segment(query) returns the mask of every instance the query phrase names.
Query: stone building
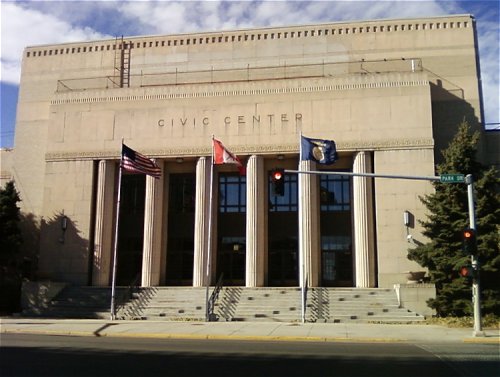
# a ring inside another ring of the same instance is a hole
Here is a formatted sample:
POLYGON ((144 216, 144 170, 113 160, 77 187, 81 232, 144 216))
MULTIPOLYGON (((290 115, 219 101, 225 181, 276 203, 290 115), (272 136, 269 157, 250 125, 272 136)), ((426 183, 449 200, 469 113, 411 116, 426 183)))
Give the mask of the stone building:
POLYGON ((23 56, 12 173, 22 197, 22 210, 33 215, 40 227, 38 268, 40 278, 82 285, 109 286, 111 282, 119 163, 122 143, 155 160, 162 170, 162 178, 127 174, 123 175, 118 240, 117 284, 128 284, 139 276, 141 286, 203 286, 224 273, 224 284, 243 286, 298 286, 305 276, 309 286, 387 287, 406 282, 406 271, 422 269, 407 259, 407 248, 424 241, 418 221, 425 218, 425 209, 418 197, 433 192, 429 181, 286 173, 284 196, 273 195, 270 175, 273 169, 328 171, 434 177, 436 165, 462 118, 481 131, 483 121, 475 21, 469 14, 444 17, 350 22, 158 36, 129 37, 121 39, 27 47, 23 56), (299 160, 299 135, 336 141, 339 158, 332 166, 299 160), (243 161, 247 175, 240 175, 233 165, 214 166, 212 238, 208 228, 212 134, 243 161), (209 282, 206 274, 208 258, 211 266, 209 282), (303 195, 298 195, 299 180, 303 195))

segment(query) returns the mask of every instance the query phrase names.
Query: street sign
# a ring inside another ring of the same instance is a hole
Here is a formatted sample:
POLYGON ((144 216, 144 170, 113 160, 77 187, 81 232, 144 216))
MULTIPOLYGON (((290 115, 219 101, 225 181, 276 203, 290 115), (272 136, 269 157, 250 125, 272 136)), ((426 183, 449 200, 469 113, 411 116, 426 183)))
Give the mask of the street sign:
POLYGON ((440 182, 445 183, 463 183, 465 182, 465 178, 464 174, 444 174, 440 175, 440 182))

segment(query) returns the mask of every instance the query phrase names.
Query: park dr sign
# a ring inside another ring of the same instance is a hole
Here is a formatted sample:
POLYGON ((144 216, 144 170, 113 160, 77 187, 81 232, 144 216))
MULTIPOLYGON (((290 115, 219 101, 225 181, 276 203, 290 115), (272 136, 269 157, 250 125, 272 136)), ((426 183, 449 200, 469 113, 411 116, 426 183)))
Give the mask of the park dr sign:
POLYGON ((465 183, 465 178, 464 174, 443 174, 441 175, 440 176, 440 182, 445 183, 465 183))

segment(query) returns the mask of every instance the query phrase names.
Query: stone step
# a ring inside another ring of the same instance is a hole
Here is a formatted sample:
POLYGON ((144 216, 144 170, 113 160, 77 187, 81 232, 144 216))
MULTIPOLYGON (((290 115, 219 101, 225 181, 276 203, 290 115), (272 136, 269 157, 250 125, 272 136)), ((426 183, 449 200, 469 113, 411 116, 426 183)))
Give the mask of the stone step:
MULTIPOLYGON (((309 321, 338 322, 396 322, 419 321, 422 317, 399 307, 395 292, 389 289, 323 288, 310 288, 307 293, 306 317, 309 321)), ((166 287, 136 288, 132 290, 123 286, 116 291, 117 317, 126 319, 183 320, 205 320, 206 288, 180 287, 166 287)), ((301 312, 301 290, 297 288, 269 287, 257 288, 223 287, 220 291, 213 310, 220 321, 263 321, 296 322, 300 320, 301 312)), ((109 310, 111 295, 111 288, 81 287, 69 287, 54 299, 46 315, 71 318, 109 318, 109 310)), ((211 286, 209 293, 214 292, 211 286)))

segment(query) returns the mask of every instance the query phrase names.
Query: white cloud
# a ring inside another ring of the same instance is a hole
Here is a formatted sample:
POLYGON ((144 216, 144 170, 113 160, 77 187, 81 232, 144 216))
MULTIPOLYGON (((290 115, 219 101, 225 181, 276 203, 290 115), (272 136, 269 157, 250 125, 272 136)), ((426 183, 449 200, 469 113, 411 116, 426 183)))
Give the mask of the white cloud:
POLYGON ((1 80, 4 82, 18 84, 20 77, 20 64, 24 48, 28 46, 37 45, 107 38, 110 37, 87 27, 79 28, 72 25, 50 14, 43 13, 37 10, 29 9, 12 2, 2 3, 2 49, 1 47, 2 76, 1 80))
POLYGON ((499 90, 500 86, 499 43, 499 36, 500 28, 497 22, 485 22, 477 27, 482 31, 478 42, 480 53, 480 63, 482 84, 483 96, 483 102, 486 122, 491 123, 500 123, 500 97, 499 90))

